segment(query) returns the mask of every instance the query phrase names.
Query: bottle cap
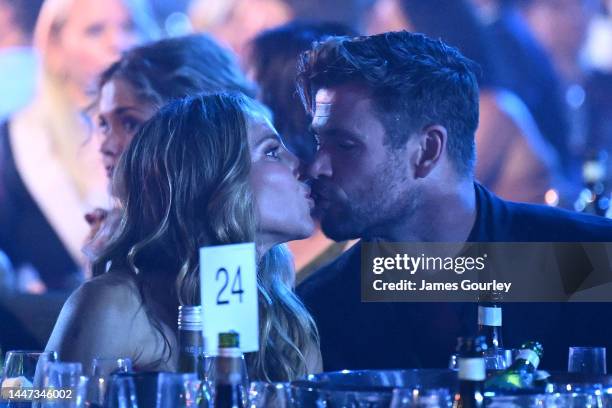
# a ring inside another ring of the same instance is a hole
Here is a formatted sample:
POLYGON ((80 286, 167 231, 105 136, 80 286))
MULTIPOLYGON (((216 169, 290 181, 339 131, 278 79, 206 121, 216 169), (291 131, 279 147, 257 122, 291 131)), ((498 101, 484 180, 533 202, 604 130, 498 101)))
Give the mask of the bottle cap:
POLYGON ((232 331, 225 333, 219 333, 219 337, 218 346, 220 348, 239 348, 239 333, 232 331))
POLYGON ((178 307, 178 330, 200 331, 203 329, 202 320, 202 306, 183 306, 178 307))

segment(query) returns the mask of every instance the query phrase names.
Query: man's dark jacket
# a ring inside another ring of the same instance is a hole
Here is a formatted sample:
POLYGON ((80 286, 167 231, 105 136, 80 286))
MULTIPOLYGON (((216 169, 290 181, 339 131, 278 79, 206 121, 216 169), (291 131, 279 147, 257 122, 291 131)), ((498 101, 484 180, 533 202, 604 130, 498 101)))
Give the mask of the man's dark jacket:
MULTIPOLYGON (((436 368, 447 367, 458 336, 474 334, 476 330, 476 305, 472 303, 360 303, 360 242, 334 261, 316 272, 298 287, 297 292, 315 319, 320 333, 324 370, 329 371, 347 369, 436 368)), ((542 367, 555 370, 567 369, 568 346, 605 346, 612 351, 612 303, 505 303, 503 311, 503 339, 506 347, 517 347, 525 340, 538 340, 543 342, 545 351, 542 367)), ((474 242, 612 242, 612 222, 604 218, 585 215, 543 206, 515 203, 502 200, 476 183, 477 218, 467 241, 474 242)))

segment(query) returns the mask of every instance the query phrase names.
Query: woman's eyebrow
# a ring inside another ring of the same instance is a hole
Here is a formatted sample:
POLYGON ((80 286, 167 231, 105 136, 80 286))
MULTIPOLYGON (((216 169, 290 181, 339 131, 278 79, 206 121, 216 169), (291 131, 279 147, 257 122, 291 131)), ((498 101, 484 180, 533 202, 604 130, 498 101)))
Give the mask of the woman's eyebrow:
POLYGON ((272 133, 268 133, 264 135, 256 141, 256 145, 260 145, 270 139, 272 139, 276 141, 280 141, 280 138, 278 134, 272 133))

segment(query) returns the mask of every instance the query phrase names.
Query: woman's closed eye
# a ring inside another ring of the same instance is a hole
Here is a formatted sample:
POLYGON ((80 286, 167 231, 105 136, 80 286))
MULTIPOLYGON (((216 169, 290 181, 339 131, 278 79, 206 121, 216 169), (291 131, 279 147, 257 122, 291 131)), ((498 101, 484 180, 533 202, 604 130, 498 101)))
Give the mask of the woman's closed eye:
POLYGON ((275 159, 279 159, 280 157, 280 152, 281 146, 279 143, 275 143, 270 145, 270 146, 266 148, 265 153, 266 156, 275 159))
POLYGON ((339 140, 337 143, 338 147, 344 150, 351 150, 358 146, 357 145, 356 143, 350 140, 339 140))

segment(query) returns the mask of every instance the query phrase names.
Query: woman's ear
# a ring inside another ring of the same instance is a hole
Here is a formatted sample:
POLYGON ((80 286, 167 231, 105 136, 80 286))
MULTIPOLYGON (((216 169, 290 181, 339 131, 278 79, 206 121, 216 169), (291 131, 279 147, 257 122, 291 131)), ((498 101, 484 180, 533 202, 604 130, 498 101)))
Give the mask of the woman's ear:
POLYGON ((433 170, 439 161, 446 147, 447 139, 447 132, 446 128, 440 125, 431 125, 424 128, 417 136, 419 140, 420 153, 415 164, 415 176, 418 178, 424 178, 433 170))

